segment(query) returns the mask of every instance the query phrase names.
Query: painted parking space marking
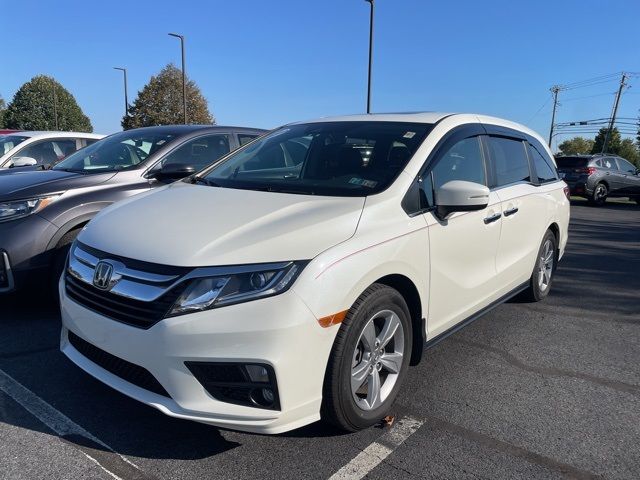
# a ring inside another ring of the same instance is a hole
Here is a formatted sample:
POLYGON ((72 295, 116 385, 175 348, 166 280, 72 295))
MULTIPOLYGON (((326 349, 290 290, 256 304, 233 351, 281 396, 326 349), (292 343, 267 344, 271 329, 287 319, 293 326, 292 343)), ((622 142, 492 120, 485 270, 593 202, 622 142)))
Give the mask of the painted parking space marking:
POLYGON ((410 417, 404 417, 393 426, 375 442, 371 444, 361 452, 347 464, 330 477, 330 480, 358 480, 364 477, 378 465, 382 462, 397 448, 422 426, 424 422, 410 417))
POLYGON ((61 440, 77 449, 92 462, 99 466, 103 471, 116 480, 151 480, 155 478, 141 471, 139 467, 124 456, 119 454, 112 448, 76 423, 44 400, 0 369, 0 390, 10 397, 36 418, 59 436, 61 440))

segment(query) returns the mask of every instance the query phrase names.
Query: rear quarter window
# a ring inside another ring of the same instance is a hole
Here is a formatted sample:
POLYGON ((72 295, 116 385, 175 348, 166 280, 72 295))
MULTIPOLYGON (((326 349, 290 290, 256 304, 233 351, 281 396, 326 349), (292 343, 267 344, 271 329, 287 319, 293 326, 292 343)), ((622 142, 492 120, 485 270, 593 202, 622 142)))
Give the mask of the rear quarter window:
POLYGON ((533 161, 533 163, 538 180, 541 183, 545 183, 554 181, 558 179, 558 177, 556 169, 548 155, 539 151, 534 145, 528 144, 530 156, 533 161))

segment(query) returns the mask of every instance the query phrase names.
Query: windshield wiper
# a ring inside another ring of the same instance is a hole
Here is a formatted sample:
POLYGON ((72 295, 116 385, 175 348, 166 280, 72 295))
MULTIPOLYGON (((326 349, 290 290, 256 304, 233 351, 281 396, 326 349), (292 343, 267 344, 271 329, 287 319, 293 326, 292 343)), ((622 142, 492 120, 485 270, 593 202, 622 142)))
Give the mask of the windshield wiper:
POLYGON ((196 184, 200 183, 208 186, 215 187, 220 187, 222 186, 204 177, 201 177, 196 175, 191 178, 191 182, 192 184, 196 184))
POLYGON ((89 172, 85 170, 80 169, 62 168, 53 168, 53 170, 63 171, 71 173, 77 173, 88 174, 89 172))

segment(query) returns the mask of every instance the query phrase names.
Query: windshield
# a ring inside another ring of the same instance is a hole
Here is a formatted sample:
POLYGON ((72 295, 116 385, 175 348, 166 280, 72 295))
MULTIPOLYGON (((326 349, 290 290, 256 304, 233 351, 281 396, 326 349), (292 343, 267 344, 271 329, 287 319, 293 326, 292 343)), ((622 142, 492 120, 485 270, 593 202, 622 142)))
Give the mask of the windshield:
POLYGON ((283 127, 229 156, 206 173, 202 181, 211 185, 232 188, 334 196, 365 196, 377 193, 388 187, 399 174, 432 128, 431 124, 396 122, 354 121, 301 124, 283 127))
POLYGON ((132 130, 112 135, 76 152, 55 166, 53 170, 77 171, 86 173, 123 170, 135 168, 163 146, 177 136, 175 133, 156 133, 132 130))
POLYGON ((18 135, 0 135, 0 157, 6 154, 16 146, 30 137, 18 135))

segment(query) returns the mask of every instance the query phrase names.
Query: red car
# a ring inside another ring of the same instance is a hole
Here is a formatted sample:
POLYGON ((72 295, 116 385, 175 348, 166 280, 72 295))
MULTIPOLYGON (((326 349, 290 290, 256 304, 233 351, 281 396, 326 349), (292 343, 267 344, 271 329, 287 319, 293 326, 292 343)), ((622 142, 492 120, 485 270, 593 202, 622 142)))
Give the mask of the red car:
POLYGON ((3 135, 12 133, 20 131, 21 130, 4 129, 0 129, 0 135, 3 135))

